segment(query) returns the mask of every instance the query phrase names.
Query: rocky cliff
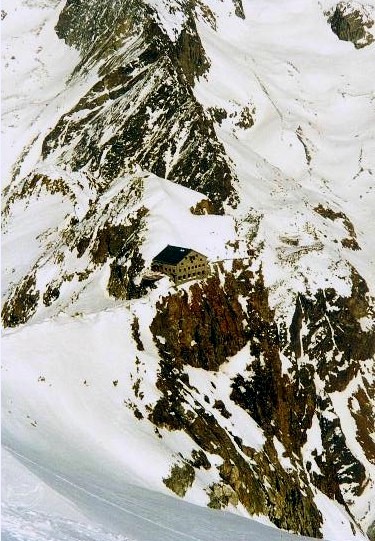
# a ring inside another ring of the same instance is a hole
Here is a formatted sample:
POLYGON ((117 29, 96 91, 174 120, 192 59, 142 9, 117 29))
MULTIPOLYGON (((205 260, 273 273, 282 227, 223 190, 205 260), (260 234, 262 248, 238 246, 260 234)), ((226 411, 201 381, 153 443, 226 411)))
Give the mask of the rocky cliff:
MULTIPOLYGON (((2 320, 10 341, 45 328, 85 328, 94 343, 101 335, 101 345, 88 351, 89 365, 107 367, 111 388, 103 390, 105 375, 93 387, 112 413, 106 427, 107 440, 126 448, 128 435, 121 413, 125 408, 134 421, 133 438, 147 455, 143 434, 158 448, 163 466, 152 474, 152 487, 213 508, 266 517, 277 527, 314 537, 333 536, 333 515, 342 525, 335 538, 374 539, 375 446, 374 441, 375 312, 370 213, 374 165, 373 141, 368 129, 373 119, 371 77, 372 7, 358 2, 323 6, 312 0, 307 8, 322 41, 318 49, 308 18, 292 2, 282 9, 258 0, 253 6, 237 0, 107 1, 70 0, 53 6, 53 30, 64 47, 78 54, 61 91, 50 101, 57 106, 43 130, 17 156, 3 197, 4 271, 2 320), (151 285, 143 279, 153 258, 167 243, 190 247, 209 255, 210 277, 176 286, 167 276, 151 285), (111 316, 116 339, 96 331, 111 316), (353 41, 350 51, 340 40, 353 41), (108 397, 120 392, 118 403, 108 397)), ((29 423, 29 414, 6 428, 14 441, 24 446, 23 423, 29 423)), ((102 415, 91 402, 86 408, 91 412, 81 439, 91 441, 96 419, 102 415)), ((38 449, 44 430, 35 424, 27 449, 38 449)), ((37 370, 49 351, 38 356, 30 351, 30 370, 37 370)), ((95 377, 94 368, 79 382, 81 394, 95 377)), ((44 393, 32 406, 35 416, 43 409, 44 393)), ((146 471, 136 470, 137 479, 151 483, 146 471)), ((81 363, 80 346, 73 346, 73 356, 81 363)), ((6 401, 18 399, 10 384, 6 401)), ((134 473, 124 457, 119 467, 134 473)), ((64 362, 64 347, 55 363, 64 362)), ((73 377, 69 389, 79 384, 73 377)))

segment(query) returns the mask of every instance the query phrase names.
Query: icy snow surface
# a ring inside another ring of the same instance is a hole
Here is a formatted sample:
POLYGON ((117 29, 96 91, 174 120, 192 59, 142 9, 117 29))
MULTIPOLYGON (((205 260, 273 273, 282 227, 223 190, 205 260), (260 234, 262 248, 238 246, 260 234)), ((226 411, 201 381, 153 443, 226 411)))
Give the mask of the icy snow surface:
POLYGON ((33 463, 17 454, 18 461, 9 450, 3 450, 3 466, 6 473, 4 477, 3 496, 6 501, 3 506, 2 541, 282 541, 307 540, 311 538, 294 536, 251 520, 228 513, 215 511, 197 506, 116 480, 116 475, 110 480, 99 471, 90 478, 80 481, 73 477, 58 475, 42 465, 33 463))

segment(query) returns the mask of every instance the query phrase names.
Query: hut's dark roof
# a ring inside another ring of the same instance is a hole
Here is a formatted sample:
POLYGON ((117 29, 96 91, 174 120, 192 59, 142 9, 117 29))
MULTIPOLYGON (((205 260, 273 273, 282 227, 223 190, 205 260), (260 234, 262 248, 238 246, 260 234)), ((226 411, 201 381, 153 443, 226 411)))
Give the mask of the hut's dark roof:
POLYGON ((169 245, 165 248, 158 254, 154 257, 153 261, 156 262, 168 264, 177 264, 185 258, 192 250, 188 248, 181 247, 169 245))

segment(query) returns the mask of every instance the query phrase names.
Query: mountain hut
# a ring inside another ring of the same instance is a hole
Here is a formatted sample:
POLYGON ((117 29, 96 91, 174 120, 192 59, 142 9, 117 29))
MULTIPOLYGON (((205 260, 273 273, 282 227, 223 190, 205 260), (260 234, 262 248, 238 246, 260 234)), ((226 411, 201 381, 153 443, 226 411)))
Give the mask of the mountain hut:
POLYGON ((196 279, 203 279, 209 275, 209 267, 207 257, 200 253, 188 248, 169 245, 156 255, 152 261, 151 267, 152 271, 161 272, 167 275, 177 284, 196 279))

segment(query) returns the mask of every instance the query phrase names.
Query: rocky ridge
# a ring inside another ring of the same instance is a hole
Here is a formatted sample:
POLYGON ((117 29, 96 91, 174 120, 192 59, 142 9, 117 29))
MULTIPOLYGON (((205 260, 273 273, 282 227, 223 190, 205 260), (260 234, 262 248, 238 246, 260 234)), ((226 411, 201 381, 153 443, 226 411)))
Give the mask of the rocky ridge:
MULTIPOLYGON (((284 235, 274 256, 285 278, 269 287, 265 278, 267 252, 263 208, 244 208, 244 187, 218 127, 223 120, 237 124, 236 137, 257 125, 258 107, 248 105, 237 116, 223 108, 209 109, 198 100, 193 86, 209 74, 212 63, 199 33, 200 24, 219 32, 214 2, 175 2, 164 7, 178 24, 164 25, 166 12, 140 0, 86 3, 70 0, 61 12, 55 32, 69 45, 81 51, 71 82, 96 71, 96 80, 70 110, 65 111, 45 138, 38 166, 25 179, 16 176, 5 193, 3 218, 6 247, 12 249, 13 234, 23 229, 19 216, 40 212, 48 217, 31 231, 37 255, 19 264, 16 256, 5 263, 6 281, 2 314, 4 327, 25 326, 64 314, 84 318, 88 297, 98 297, 96 310, 120 306, 132 315, 131 339, 138 356, 134 358, 132 395, 123 399, 141 426, 152 426, 155 439, 167 439, 166 432, 184 434, 194 447, 190 455, 167 452, 171 471, 160 480, 165 489, 185 498, 196 485, 206 496, 206 504, 214 508, 245 509, 248 514, 265 515, 278 527, 321 538, 327 511, 317 502, 321 494, 342 506, 356 538, 361 528, 373 531, 370 504, 374 485, 375 449, 372 437, 375 351, 374 304, 368 286, 351 261, 352 254, 362 250, 353 222, 337 204, 313 200, 305 206, 307 230, 298 238, 284 235), (165 280, 151 296, 140 280, 153 255, 149 243, 156 216, 149 190, 172 190, 161 179, 173 180, 183 208, 203 226, 207 218, 234 221, 236 236, 228 258, 212 263, 212 275, 206 280, 177 287, 165 280), (304 287, 285 285, 288 278, 303 275, 313 255, 318 260, 326 258, 340 270, 345 287, 313 287, 306 277, 304 287), (142 351, 153 355, 153 347, 158 351, 155 385, 159 399, 146 400, 147 369, 139 367, 142 351), (135 302, 143 297, 154 313, 148 330, 135 302), (269 296, 285 298, 276 308, 269 296), (188 197, 182 186, 198 191, 188 197), (329 243, 341 246, 334 252, 329 243), (146 338, 151 331, 153 345, 146 338)), ((341 39, 355 39, 355 47, 362 47, 366 36, 359 31, 344 36, 341 2, 329 22, 341 39)), ((230 15, 244 22, 246 13, 241 2, 227 2, 230 15)), ((298 139, 305 141, 302 127, 298 139)))
POLYGON ((367 9, 366 5, 359 3, 351 3, 339 2, 329 15, 328 20, 334 33, 338 36, 340 40, 349 41, 353 43, 356 48, 362 48, 368 46, 375 40, 372 32, 374 24, 373 18, 371 16, 371 10, 367 9))

